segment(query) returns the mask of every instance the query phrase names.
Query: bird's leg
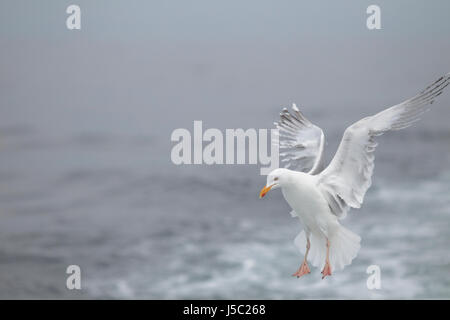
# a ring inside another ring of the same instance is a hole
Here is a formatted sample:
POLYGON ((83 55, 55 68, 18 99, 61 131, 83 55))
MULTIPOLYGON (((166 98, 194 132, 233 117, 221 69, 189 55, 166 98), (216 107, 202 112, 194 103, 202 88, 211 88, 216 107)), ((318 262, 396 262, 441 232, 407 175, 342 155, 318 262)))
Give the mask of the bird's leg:
POLYGON ((307 263, 307 257, 310 247, 310 242, 309 238, 307 238, 306 251, 303 262, 302 263, 299 268, 293 275, 293 276, 297 276, 297 278, 298 278, 306 274, 310 273, 310 271, 309 267, 307 263))
POLYGON ((330 242, 327 238, 326 248, 327 246, 326 256, 326 260, 324 268, 322 272, 322 279, 329 275, 330 276, 332 275, 331 270, 331 266, 329 260, 329 254, 330 242))

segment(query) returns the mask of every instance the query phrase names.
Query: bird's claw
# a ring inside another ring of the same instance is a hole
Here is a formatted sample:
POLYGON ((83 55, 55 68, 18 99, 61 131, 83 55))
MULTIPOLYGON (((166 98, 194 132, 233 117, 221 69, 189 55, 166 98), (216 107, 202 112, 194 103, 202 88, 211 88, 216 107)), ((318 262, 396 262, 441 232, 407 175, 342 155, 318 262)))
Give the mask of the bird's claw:
POLYGON ((324 267, 324 268, 321 273, 322 273, 322 278, 323 280, 326 276, 330 276, 332 275, 331 271, 331 267, 329 263, 327 261, 324 267))
POLYGON ((309 274, 311 272, 307 263, 305 262, 303 262, 299 269, 291 276, 297 276, 295 277, 299 278, 304 275, 309 274))

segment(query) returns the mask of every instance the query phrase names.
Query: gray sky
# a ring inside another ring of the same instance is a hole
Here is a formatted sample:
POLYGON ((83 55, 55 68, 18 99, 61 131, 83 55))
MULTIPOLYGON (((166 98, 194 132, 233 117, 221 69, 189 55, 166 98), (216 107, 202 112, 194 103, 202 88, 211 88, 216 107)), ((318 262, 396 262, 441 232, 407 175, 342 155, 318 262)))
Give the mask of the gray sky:
POLYGON ((366 9, 373 1, 112 1, 103 1, 76 1, 82 11, 82 31, 68 31, 65 25, 66 7, 74 1, 2 1, 0 5, 0 107, 3 111, 0 124, 4 126, 29 125, 40 131, 55 135, 77 130, 94 131, 122 130, 131 134, 161 134, 166 138, 174 128, 190 125, 196 119, 204 120, 212 127, 269 127, 280 107, 295 102, 308 114, 332 108, 357 108, 365 111, 355 115, 355 119, 364 112, 374 112, 414 94, 430 81, 450 70, 450 45, 448 39, 450 28, 450 1, 376 1, 381 8, 382 30, 369 31, 366 27, 366 9))
POLYGON ((0 34, 4 37, 14 37, 18 36, 52 38, 68 37, 65 28, 65 8, 72 3, 81 6, 83 18, 83 34, 97 40, 110 39, 160 41, 275 41, 295 41, 302 37, 336 37, 341 38, 369 36, 365 24, 366 17, 365 10, 371 4, 380 5, 382 13, 383 36, 391 36, 419 38, 423 36, 446 36, 450 30, 448 18, 450 3, 444 0, 436 1, 406 1, 280 1, 257 0, 247 1, 209 1, 205 0, 181 1, 125 1, 109 0, 87 1, 17 1, 5 0, 0 5, 0 34))

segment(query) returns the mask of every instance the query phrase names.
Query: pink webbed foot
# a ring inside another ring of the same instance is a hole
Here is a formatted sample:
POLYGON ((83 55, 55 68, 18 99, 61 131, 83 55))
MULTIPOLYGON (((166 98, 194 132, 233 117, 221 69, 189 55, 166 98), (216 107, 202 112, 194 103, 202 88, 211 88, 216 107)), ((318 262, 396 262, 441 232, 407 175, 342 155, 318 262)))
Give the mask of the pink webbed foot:
POLYGON ((329 263, 330 262, 326 262, 326 263, 322 272, 321 271, 322 275, 322 279, 323 279, 327 276, 331 276, 332 275, 331 271, 331 267, 329 263))
POLYGON ((304 261, 299 268, 292 276, 297 276, 295 277, 299 278, 304 275, 309 274, 311 272, 308 265, 306 261, 304 261))

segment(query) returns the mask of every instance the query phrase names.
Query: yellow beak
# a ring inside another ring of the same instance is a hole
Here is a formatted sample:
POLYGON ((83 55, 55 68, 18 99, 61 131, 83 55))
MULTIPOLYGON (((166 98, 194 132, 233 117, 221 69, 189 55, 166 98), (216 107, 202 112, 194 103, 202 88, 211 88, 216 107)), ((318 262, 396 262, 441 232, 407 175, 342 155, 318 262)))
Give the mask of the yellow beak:
POLYGON ((265 196, 270 190, 274 185, 273 183, 272 185, 263 187, 260 193, 260 196, 259 197, 261 198, 265 196))

